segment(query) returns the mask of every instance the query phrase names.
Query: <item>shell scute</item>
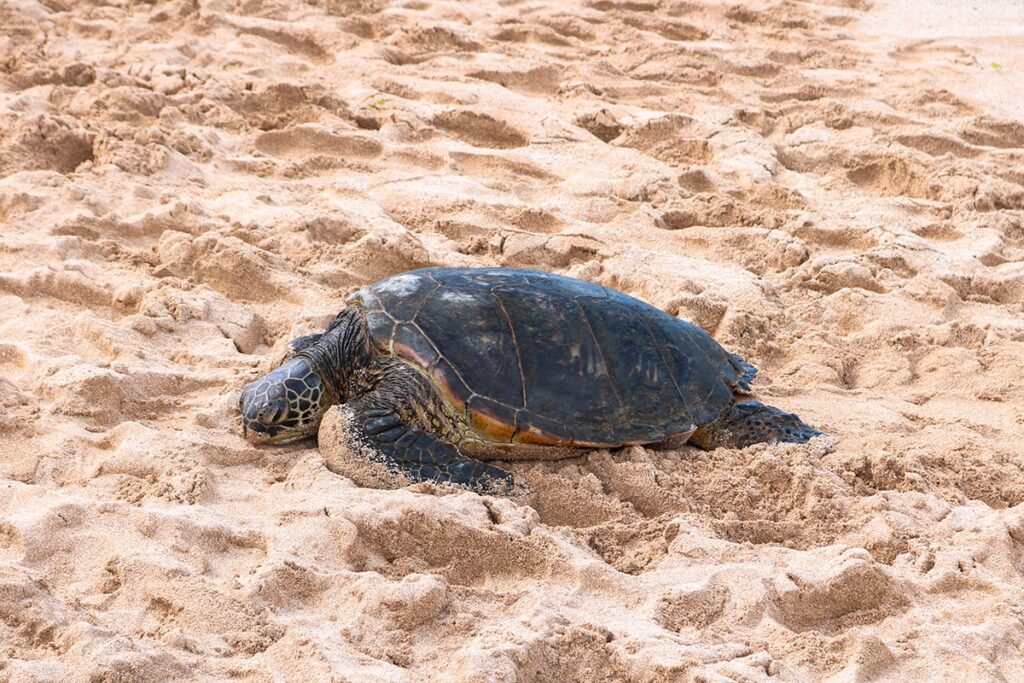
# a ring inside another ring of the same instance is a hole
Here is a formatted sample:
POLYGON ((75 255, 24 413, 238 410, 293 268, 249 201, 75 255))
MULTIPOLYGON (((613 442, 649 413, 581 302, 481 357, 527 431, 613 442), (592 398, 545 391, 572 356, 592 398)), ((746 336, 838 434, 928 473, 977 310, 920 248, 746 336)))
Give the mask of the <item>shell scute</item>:
POLYGON ((441 396, 460 414, 465 414, 466 408, 466 402, 473 395, 453 365, 446 359, 441 356, 428 370, 428 376, 434 384, 441 396))
POLYGON ((367 324, 372 338, 375 342, 378 349, 385 352, 390 352, 390 342, 393 336, 395 329, 395 321, 380 309, 368 311, 366 315, 367 324))
POLYGON ((531 415, 556 417, 558 422, 586 426, 599 414, 605 419, 616 417, 621 411, 613 381, 583 312, 572 297, 558 296, 558 290, 550 291, 539 288, 514 288, 500 287, 494 292, 508 314, 517 342, 525 396, 525 406, 531 415))
POLYGON ((355 297, 365 290, 378 302, 380 307, 397 322, 411 322, 426 300, 441 285, 422 271, 413 271, 382 280, 356 293, 355 297))
POLYGON ((657 421, 665 414, 665 406, 680 403, 682 399, 678 391, 662 345, 663 341, 653 336, 644 311, 637 311, 626 302, 615 300, 598 300, 586 297, 578 299, 607 364, 611 383, 617 388, 627 390, 628 400, 624 399, 632 421, 648 422, 657 421))
MULTIPOLYGON (((520 351, 516 346, 510 326, 500 304, 489 290, 481 288, 461 289, 446 284, 433 293, 416 319, 417 325, 449 361, 458 367, 459 373, 471 392, 517 407, 523 407, 523 386, 519 368, 520 351)), ((469 395, 461 397, 464 401, 469 395)))
POLYGON ((506 443, 511 443, 516 432, 515 409, 501 404, 482 396, 473 396, 467 403, 468 416, 471 424, 477 432, 497 442, 506 443))
POLYGON ((435 347, 416 325, 409 323, 401 323, 396 326, 392 339, 391 347, 396 355, 409 360, 421 368, 425 369, 438 360, 439 354, 435 347))

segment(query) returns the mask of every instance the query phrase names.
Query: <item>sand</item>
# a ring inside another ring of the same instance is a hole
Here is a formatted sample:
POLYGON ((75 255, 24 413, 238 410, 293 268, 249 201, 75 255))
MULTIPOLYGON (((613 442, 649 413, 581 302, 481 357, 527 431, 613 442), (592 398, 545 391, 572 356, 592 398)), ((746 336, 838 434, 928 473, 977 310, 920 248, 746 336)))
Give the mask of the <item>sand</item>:
POLYGON ((716 681, 1023 680, 1024 664, 1024 160, 1024 12, 1019 3, 649 0, 482 2, 350 0, 6 1, 0 13, 0 681, 716 681), (698 324, 762 369, 756 395, 831 434, 808 445, 755 446, 742 450, 596 451, 582 459, 509 464, 537 493, 529 502, 418 486, 394 490, 363 488, 330 470, 314 444, 255 448, 240 438, 238 390, 280 358, 285 340, 323 327, 350 292, 381 277, 425 265, 536 267, 611 285, 698 324))

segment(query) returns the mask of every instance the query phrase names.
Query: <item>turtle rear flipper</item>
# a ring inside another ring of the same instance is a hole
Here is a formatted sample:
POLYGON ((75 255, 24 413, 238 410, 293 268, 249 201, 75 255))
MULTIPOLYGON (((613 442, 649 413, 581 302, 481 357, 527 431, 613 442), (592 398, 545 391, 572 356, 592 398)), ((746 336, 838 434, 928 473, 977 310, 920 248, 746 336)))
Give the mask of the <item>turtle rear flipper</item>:
POLYGON ((389 488, 409 483, 428 481, 459 486, 484 495, 518 495, 528 492, 528 488, 516 482, 510 473, 461 454, 456 447, 416 427, 405 424, 395 409, 380 406, 371 393, 349 404, 340 410, 341 424, 329 414, 321 426, 320 444, 331 470, 351 478, 359 485, 389 488), (343 442, 344 462, 337 459, 339 440, 343 442))
POLYGON ((736 380, 735 388, 738 392, 746 394, 751 393, 751 384, 756 378, 758 374, 758 369, 754 366, 746 361, 740 356, 736 354, 729 354, 731 364, 740 372, 740 377, 736 380))
POLYGON ((690 443, 706 450, 722 447, 731 448, 742 448, 755 443, 776 442, 804 443, 823 433, 802 422, 796 414, 788 413, 755 401, 747 401, 733 405, 720 419, 696 430, 690 438, 690 443))

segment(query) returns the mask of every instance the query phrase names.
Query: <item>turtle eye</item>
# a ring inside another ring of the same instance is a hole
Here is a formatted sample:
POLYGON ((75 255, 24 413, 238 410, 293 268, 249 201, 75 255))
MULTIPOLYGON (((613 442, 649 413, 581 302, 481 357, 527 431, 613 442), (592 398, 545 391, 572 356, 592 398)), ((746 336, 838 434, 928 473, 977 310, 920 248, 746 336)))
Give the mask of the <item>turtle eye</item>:
POLYGON ((263 407, 259 412, 256 419, 264 425, 272 425, 283 421, 288 412, 289 407, 287 401, 279 400, 271 403, 263 407))

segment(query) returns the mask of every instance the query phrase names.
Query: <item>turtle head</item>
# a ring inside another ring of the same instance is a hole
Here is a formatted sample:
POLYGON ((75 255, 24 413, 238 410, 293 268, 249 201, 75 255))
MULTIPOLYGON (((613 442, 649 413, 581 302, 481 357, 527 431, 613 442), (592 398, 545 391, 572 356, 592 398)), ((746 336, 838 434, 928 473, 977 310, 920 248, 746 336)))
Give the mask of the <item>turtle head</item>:
POLYGON ((249 384, 242 392, 239 404, 246 439, 254 443, 281 443, 316 436, 323 414, 335 403, 344 402, 364 392, 365 388, 352 380, 360 368, 365 368, 372 363, 373 357, 364 319, 359 309, 347 308, 337 315, 324 332, 300 337, 289 342, 293 356, 267 375, 249 384))
POLYGON ((310 437, 316 434, 325 411, 332 403, 326 386, 308 359, 297 357, 289 360, 271 372, 249 384, 242 392, 239 404, 245 437, 252 443, 282 443, 310 437))

